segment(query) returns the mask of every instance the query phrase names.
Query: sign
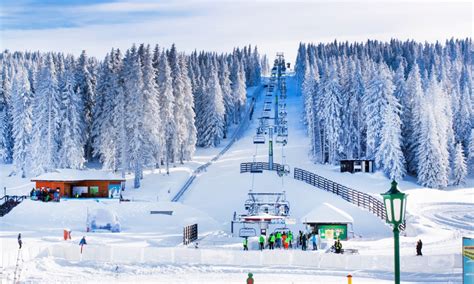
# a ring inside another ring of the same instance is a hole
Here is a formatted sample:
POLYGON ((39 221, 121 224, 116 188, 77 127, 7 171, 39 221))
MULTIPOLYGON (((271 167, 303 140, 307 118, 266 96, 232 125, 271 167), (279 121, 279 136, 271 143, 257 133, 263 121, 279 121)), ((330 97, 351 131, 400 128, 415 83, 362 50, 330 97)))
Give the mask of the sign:
POLYGON ((335 239, 339 238, 341 240, 346 240, 347 238, 347 225, 345 224, 342 224, 338 225, 319 225, 318 227, 320 239, 335 239))
POLYGON ((256 230, 253 228, 244 228, 246 227, 239 229, 239 236, 242 237, 252 237, 256 236, 256 230))
POLYGON ((468 283, 474 283, 474 239, 472 238, 463 237, 462 249, 463 267, 463 283, 467 284, 468 283))

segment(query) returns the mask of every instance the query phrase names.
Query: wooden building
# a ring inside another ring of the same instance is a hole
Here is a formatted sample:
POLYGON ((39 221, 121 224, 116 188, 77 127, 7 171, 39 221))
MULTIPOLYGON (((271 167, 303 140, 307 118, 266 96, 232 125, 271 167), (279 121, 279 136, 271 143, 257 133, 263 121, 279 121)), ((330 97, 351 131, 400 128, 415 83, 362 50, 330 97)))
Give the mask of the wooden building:
POLYGON ((32 179, 31 181, 36 183, 37 190, 41 188, 60 189, 60 197, 117 197, 120 195, 120 191, 125 188, 125 180, 119 176, 107 171, 89 170, 85 171, 68 169, 63 169, 53 172, 44 174, 32 179))
POLYGON ((340 160, 340 171, 343 172, 349 172, 353 173, 360 172, 373 172, 374 170, 374 161, 372 160, 340 160))

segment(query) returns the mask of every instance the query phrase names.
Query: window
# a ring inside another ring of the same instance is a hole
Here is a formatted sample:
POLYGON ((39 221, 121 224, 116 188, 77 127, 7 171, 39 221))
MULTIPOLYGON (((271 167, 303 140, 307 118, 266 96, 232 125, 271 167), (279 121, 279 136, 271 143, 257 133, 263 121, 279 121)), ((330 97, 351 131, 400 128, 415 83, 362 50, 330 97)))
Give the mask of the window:
POLYGON ((90 186, 89 189, 89 193, 91 196, 95 196, 98 195, 99 191, 99 187, 97 186, 90 186))

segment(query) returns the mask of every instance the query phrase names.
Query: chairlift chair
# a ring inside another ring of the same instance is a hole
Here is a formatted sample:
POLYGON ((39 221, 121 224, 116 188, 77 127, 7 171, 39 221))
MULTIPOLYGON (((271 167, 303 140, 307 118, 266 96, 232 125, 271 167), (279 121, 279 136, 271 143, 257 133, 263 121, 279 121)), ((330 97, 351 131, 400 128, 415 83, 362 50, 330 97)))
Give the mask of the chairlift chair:
POLYGON ((265 144, 265 136, 261 135, 262 134, 258 134, 254 136, 253 141, 254 144, 265 144))

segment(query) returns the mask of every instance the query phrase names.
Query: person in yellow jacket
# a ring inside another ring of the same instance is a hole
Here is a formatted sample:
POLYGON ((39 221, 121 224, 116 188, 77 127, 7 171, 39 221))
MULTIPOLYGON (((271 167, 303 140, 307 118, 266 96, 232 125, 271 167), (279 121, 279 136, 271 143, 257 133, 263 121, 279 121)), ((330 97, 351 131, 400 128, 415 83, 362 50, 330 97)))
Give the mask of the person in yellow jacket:
POLYGON ((265 239, 264 235, 262 233, 259 238, 259 242, 260 250, 262 251, 264 249, 265 239))

